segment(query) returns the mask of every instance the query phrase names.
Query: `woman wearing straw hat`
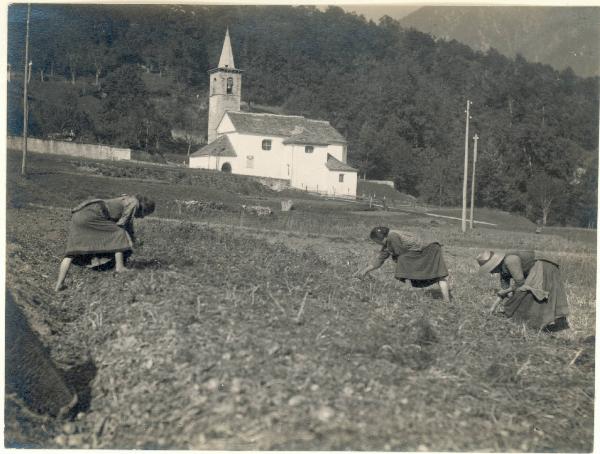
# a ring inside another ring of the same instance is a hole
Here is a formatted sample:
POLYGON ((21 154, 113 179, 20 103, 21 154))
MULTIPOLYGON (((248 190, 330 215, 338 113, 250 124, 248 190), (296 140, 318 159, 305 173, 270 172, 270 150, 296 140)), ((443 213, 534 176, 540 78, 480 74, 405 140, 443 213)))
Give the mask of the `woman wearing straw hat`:
POLYGON ((370 272, 381 267, 387 258, 391 257, 397 263, 395 277, 404 283, 408 279, 413 287, 428 287, 436 283, 439 285, 444 301, 449 303, 450 299, 449 285, 447 281, 448 271, 442 254, 441 245, 436 242, 426 245, 413 233, 391 230, 387 227, 380 226, 373 229, 370 234, 370 239, 383 247, 371 265, 356 273, 356 276, 364 277, 370 272))
POLYGON ((533 251, 513 251, 504 253, 486 250, 477 257, 479 265, 479 273, 484 274, 491 273, 500 275, 501 290, 497 292, 498 298, 492 307, 492 313, 500 302, 504 300, 503 311, 507 317, 524 322, 532 328, 539 329, 555 330, 568 328, 566 318, 569 313, 567 300, 558 264, 546 258, 537 257, 533 251))

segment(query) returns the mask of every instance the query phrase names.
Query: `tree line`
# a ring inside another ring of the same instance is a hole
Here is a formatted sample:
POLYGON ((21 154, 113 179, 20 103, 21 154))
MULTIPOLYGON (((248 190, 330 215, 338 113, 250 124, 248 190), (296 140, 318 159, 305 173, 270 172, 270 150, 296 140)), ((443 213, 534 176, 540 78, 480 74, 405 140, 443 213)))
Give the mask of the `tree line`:
MULTIPOLYGON (((95 141, 159 152, 171 147, 170 129, 179 128, 206 134, 208 79, 206 71, 218 63, 225 30, 229 26, 236 66, 243 70, 242 99, 252 105, 270 105, 286 113, 327 120, 347 138, 349 162, 360 170, 361 178, 393 179, 398 189, 438 205, 458 205, 461 200, 466 100, 471 100, 471 133, 479 135, 475 204, 519 213, 551 223, 587 226, 596 224, 598 117, 598 78, 580 78, 569 68, 560 72, 547 65, 527 62, 521 55, 511 60, 492 49, 483 54, 455 41, 434 40, 430 35, 402 27, 387 15, 376 23, 333 6, 324 11, 311 6, 145 6, 35 5, 32 13, 30 50, 32 63, 30 131, 43 137, 71 129, 78 140, 95 141)), ((23 67, 24 5, 11 5, 9 12, 9 62, 14 72, 23 67)), ((18 133, 22 84, 14 77, 9 86, 9 130, 18 133)))

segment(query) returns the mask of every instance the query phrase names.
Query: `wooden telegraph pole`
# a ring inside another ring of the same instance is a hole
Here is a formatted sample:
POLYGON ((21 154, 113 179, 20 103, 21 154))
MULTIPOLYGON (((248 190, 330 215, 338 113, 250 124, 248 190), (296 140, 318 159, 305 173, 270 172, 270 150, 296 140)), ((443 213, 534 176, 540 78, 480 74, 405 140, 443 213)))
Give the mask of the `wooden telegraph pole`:
POLYGON ((467 201, 467 190, 468 168, 468 153, 469 131, 469 122, 470 116, 469 114, 471 101, 467 100, 466 117, 465 147, 464 167, 463 186, 462 216, 462 220, 461 229, 463 233, 466 231, 466 223, 467 201))
POLYGON ((29 58, 28 52, 29 42, 30 11, 31 7, 28 3, 25 48, 25 57, 23 81, 23 88, 24 92, 23 103, 23 137, 22 160, 21 175, 26 175, 26 166, 27 144, 28 122, 28 101, 27 97, 28 87, 28 80, 29 58))
POLYGON ((477 155, 477 142, 479 138, 476 133, 473 138, 474 143, 473 162, 471 192, 471 199, 470 222, 470 229, 473 229, 474 201, 475 187, 475 175, 477 155))

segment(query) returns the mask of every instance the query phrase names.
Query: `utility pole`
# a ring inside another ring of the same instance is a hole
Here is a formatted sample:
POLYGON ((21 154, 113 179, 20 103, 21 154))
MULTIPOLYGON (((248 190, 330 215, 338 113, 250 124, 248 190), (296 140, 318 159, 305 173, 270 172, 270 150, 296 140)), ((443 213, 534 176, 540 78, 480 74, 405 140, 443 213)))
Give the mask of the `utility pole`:
POLYGON ((475 187, 475 176, 477 156, 477 142, 479 138, 476 133, 473 138, 474 143, 473 162, 471 192, 471 199, 470 222, 470 229, 473 229, 474 201, 475 187))
POLYGON ((469 114, 471 101, 467 100, 466 117, 465 147, 464 167, 463 186, 462 214, 462 220, 461 229, 463 233, 466 232, 466 222, 467 200, 467 190, 468 168, 468 153, 469 131, 469 122, 470 116, 469 114))
POLYGON ((27 99, 29 56, 29 50, 28 52, 29 42, 30 12, 31 5, 28 3, 25 48, 25 57, 23 81, 24 98, 23 99, 23 139, 22 160, 21 175, 26 175, 26 166, 27 144, 28 122, 28 99, 27 99))

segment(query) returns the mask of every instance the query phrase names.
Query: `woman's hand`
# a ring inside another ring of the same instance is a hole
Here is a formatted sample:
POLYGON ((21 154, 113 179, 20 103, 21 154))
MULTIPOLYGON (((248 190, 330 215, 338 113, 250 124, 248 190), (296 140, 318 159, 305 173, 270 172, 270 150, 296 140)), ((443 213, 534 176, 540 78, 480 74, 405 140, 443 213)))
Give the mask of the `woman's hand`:
POLYGON ((500 290, 495 294, 499 297, 502 298, 508 297, 507 296, 514 291, 514 289, 510 288, 506 289, 500 290))
POLYGON ((368 266, 367 268, 359 270, 353 274, 353 277, 361 279, 365 278, 371 270, 370 266, 369 268, 368 266))
POLYGON ((492 305, 489 311, 490 314, 493 314, 498 306, 501 302, 503 298, 504 297, 498 297, 494 303, 492 305))

